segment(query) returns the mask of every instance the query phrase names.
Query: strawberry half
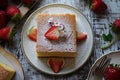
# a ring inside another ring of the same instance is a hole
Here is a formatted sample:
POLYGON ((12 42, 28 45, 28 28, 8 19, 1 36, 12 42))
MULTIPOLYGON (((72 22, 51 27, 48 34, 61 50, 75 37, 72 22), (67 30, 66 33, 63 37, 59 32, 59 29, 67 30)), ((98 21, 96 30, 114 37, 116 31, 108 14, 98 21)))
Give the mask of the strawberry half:
POLYGON ((17 22, 21 20, 21 13, 19 9, 20 8, 18 8, 15 6, 8 6, 6 12, 8 16, 9 17, 10 17, 13 22, 17 22))
POLYGON ((106 69, 104 77, 105 77, 105 80, 120 80, 120 68, 117 66, 120 66, 116 64, 114 65, 109 65, 106 69))
POLYGON ((47 63, 55 73, 58 73, 63 66, 64 64, 65 63, 63 58, 51 58, 49 59, 48 59, 47 63))
POLYGON ((3 28, 5 26, 6 22, 6 15, 5 11, 1 10, 0 11, 0 28, 3 28))
POLYGON ((30 38, 31 40, 36 42, 37 38, 37 28, 36 27, 32 27, 32 29, 31 27, 28 33, 29 40, 30 38))
POLYGON ((59 31, 57 27, 58 26, 51 26, 49 30, 46 32, 44 36, 48 39, 53 40, 58 40, 60 35, 59 31))
POLYGON ((87 34, 86 34, 82 32, 77 32, 77 41, 82 41, 86 39, 87 38, 87 34))
POLYGON ((3 40, 13 40, 13 38, 16 32, 14 31, 15 30, 11 28, 7 26, 8 27, 5 27, 1 29, 0 30, 0 39, 3 40))
POLYGON ((105 1, 99 0, 93 0, 93 2, 91 6, 91 11, 92 9, 94 13, 102 13, 107 9, 107 5, 103 2, 105 1))
POLYGON ((112 27, 113 32, 118 33, 120 33, 120 19, 116 19, 110 26, 112 27))

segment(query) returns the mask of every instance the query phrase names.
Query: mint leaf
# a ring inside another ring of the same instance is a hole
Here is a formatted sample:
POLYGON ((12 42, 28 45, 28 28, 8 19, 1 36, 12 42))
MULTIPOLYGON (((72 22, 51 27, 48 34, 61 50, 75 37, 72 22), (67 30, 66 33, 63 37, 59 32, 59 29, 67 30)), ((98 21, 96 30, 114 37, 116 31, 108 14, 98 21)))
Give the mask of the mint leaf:
POLYGON ((103 39, 106 41, 112 41, 113 36, 109 33, 108 35, 104 34, 102 34, 103 39))

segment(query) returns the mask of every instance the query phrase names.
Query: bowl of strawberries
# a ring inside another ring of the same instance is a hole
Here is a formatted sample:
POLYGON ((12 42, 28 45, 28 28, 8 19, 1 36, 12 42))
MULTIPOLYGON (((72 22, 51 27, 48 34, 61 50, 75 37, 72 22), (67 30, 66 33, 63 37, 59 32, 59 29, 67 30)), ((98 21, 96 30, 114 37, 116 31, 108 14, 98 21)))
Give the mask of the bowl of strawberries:
POLYGON ((110 52, 104 55, 97 59, 90 69, 87 79, 88 80, 120 80, 120 51, 112 51, 114 52, 110 52), (103 58, 109 58, 110 60, 108 65, 103 69, 101 68, 102 69, 98 72, 99 73, 95 72, 96 67, 99 67, 101 62, 103 58), (102 71, 103 70, 105 71, 102 71))

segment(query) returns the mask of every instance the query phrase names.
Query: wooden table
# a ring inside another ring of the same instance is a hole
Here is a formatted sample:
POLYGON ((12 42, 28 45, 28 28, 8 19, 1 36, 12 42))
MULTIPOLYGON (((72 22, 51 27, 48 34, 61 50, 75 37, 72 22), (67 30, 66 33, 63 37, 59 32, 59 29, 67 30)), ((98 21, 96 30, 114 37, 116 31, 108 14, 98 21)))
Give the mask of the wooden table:
POLYGON ((18 58, 22 65, 24 70, 25 76, 25 80, 84 80, 86 79, 90 68, 97 58, 104 54, 108 54, 106 53, 110 51, 115 51, 120 49, 120 43, 119 41, 117 42, 108 49, 104 50, 101 49, 104 44, 106 44, 106 43, 101 36, 102 36, 102 33, 106 33, 106 35, 109 31, 109 24, 113 21, 118 18, 120 18, 120 0, 104 0, 108 7, 108 9, 106 13, 105 14, 97 15, 92 12, 89 8, 89 4, 85 1, 90 1, 88 0, 41 0, 39 4, 34 7, 24 18, 21 22, 21 24, 16 26, 17 35, 16 33, 15 38, 13 42, 5 42, 0 44, 6 49, 12 53, 18 58), (71 74, 60 76, 55 76, 47 75, 43 73, 38 71, 33 67, 29 64, 24 55, 24 54, 21 49, 21 35, 22 27, 24 23, 27 18, 32 12, 38 8, 47 4, 51 4, 52 3, 58 3, 67 4, 72 6, 78 9, 86 16, 90 23, 91 23, 94 35, 94 46, 93 51, 91 56, 83 67, 76 71, 71 74))

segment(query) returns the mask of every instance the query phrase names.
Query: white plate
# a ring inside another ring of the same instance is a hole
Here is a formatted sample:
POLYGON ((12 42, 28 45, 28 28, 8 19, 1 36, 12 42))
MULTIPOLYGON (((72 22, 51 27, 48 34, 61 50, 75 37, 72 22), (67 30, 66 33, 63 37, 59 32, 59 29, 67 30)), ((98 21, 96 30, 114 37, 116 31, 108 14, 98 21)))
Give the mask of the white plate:
MULTIPOLYGON (((94 68, 95 70, 96 65, 100 63, 101 59, 105 56, 108 56, 106 57, 111 58, 110 64, 120 64, 120 51, 117 51, 113 52, 109 52, 108 54, 101 56, 99 59, 98 58, 92 66, 89 72, 88 77, 87 79, 90 80, 96 80, 101 79, 101 77, 98 75, 92 75, 93 73, 94 68)), ((104 77, 103 78, 102 76, 102 80, 104 80, 104 77)))
POLYGON ((14 70, 15 68, 16 73, 13 79, 14 80, 24 80, 24 76, 23 69, 20 63, 17 58, 10 53, 5 50, 1 47, 0 48, 0 62, 1 62, 13 68, 14 70))
POLYGON ((47 5, 37 9, 36 11, 32 13, 25 23, 23 27, 22 34, 21 33, 22 38, 21 36, 22 42, 22 48, 24 52, 31 64, 39 70, 46 73, 56 75, 67 74, 72 72, 76 70, 82 66, 87 60, 91 54, 91 53, 93 46, 93 35, 91 27, 88 21, 83 14, 76 9, 70 6, 63 4, 49 4, 51 5, 47 5), (86 40, 80 43, 78 43, 77 50, 78 50, 77 53, 78 53, 76 58, 65 58, 65 63, 66 63, 62 70, 58 73, 57 74, 52 71, 47 65, 46 63, 47 59, 48 58, 37 58, 36 55, 36 43, 32 41, 27 37, 27 33, 30 28, 30 27, 35 26, 36 26, 36 20, 35 22, 36 16, 39 13, 44 13, 57 14, 72 13, 76 15, 77 30, 80 31, 84 32, 88 34, 88 36, 86 40))

